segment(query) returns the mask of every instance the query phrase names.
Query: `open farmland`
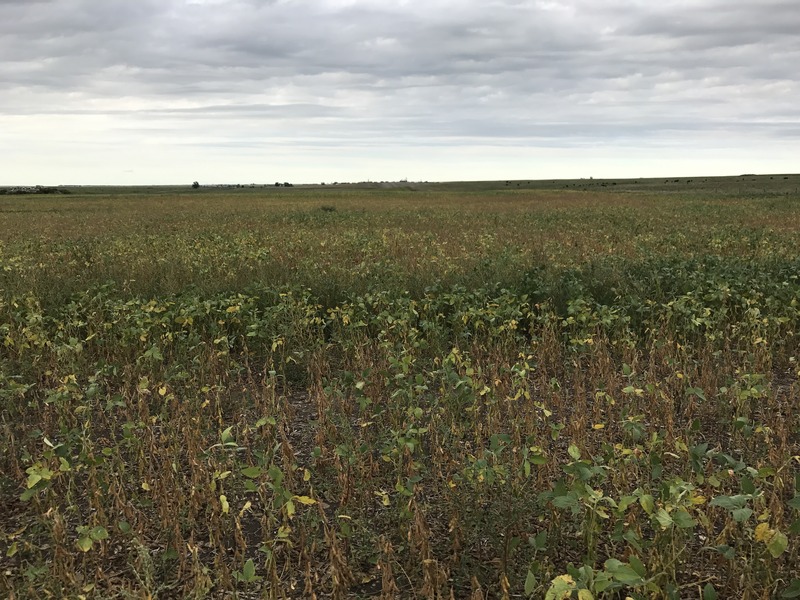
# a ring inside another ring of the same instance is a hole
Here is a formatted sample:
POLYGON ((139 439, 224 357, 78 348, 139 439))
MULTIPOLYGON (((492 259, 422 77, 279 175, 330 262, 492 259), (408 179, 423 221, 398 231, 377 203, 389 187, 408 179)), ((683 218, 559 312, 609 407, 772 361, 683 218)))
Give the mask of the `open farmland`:
POLYGON ((800 364, 800 175, 725 179, 541 182, 232 189, 73 189, 69 196, 0 196, 0 594, 12 598, 524 598, 800 598, 800 364))

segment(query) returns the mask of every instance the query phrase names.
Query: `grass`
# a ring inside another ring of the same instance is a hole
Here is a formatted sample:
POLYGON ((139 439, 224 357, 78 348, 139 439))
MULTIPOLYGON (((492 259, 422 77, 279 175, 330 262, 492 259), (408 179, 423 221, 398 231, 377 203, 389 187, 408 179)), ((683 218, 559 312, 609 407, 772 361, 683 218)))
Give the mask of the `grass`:
POLYGON ((0 447, 0 588, 9 597, 509 598, 513 597, 752 598, 799 596, 800 475, 798 469, 798 322, 800 315, 800 217, 797 175, 670 180, 474 183, 220 189, 73 189, 69 196, 0 196, 0 423, 5 444, 0 447))

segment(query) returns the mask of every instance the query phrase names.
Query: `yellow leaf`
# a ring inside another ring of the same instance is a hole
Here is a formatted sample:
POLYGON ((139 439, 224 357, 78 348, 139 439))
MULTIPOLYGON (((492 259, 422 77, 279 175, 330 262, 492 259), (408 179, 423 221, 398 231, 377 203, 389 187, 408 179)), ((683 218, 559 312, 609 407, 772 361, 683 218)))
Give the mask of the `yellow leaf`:
POLYGON ((143 482, 141 485, 142 489, 146 491, 150 491, 151 489, 150 485, 146 482, 143 482))
POLYGON ((313 499, 307 496, 295 496, 294 499, 298 501, 300 503, 304 505, 312 505, 316 504, 316 500, 313 499))
POLYGON ((160 396, 162 396, 166 395, 167 391, 167 387, 165 386, 163 386, 159 388, 158 392, 160 396))
POLYGON ((767 523, 761 523, 755 527, 755 540, 757 541, 766 543, 774 534, 774 532, 767 523))
POLYGON ((292 529, 288 526, 280 526, 277 533, 277 538, 280 540, 286 540, 290 536, 292 529))
POLYGON ((228 514, 230 509, 228 501, 226 496, 224 495, 220 495, 220 497, 219 497, 223 514, 228 514))
POLYGON ((91 538, 87 536, 83 536, 76 541, 76 545, 78 549, 85 553, 89 551, 93 547, 93 542, 91 538))
MULTIPOLYGON (((604 428, 605 426, 605 425, 601 423, 597 423, 592 426, 594 430, 599 430, 604 428)), ((583 590, 581 591, 585 591, 587 590, 583 590)), ((579 593, 579 597, 580 599, 580 595, 579 593)))
POLYGON ((594 596, 593 595, 589 590, 585 589, 582 589, 578 591, 578 600, 594 600, 594 596))

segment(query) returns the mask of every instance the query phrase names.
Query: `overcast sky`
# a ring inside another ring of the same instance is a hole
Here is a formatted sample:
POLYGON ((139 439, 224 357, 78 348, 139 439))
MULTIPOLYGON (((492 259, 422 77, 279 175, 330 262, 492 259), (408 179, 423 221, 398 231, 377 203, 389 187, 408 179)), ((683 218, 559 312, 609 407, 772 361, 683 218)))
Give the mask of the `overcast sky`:
POLYGON ((605 177, 800 172, 800 3, 796 0, 195 0, 0 0, 0 184, 146 183, 409 180, 605 177))

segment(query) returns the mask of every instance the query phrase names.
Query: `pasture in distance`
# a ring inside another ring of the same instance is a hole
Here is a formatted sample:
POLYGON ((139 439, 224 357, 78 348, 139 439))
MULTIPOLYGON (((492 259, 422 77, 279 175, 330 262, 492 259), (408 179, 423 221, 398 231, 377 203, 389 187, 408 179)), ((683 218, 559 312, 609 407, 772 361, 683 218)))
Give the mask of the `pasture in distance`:
POLYGON ((7 597, 529 598, 800 598, 800 394, 797 335, 800 313, 800 175, 432 184, 213 188, 69 188, 70 195, 0 196, 0 427, 0 589, 7 597))

